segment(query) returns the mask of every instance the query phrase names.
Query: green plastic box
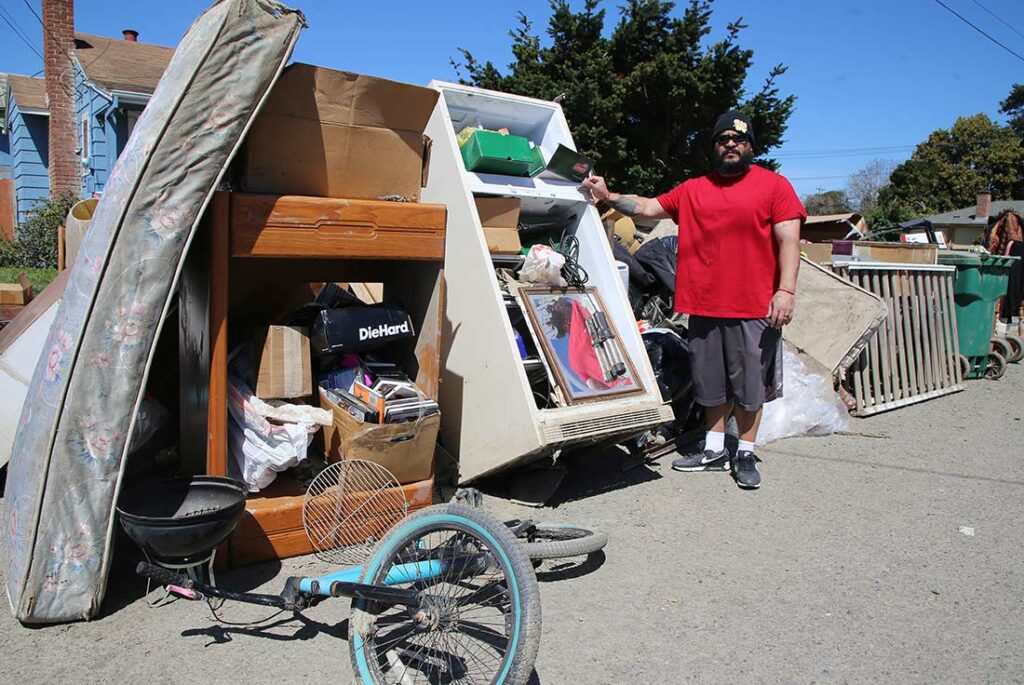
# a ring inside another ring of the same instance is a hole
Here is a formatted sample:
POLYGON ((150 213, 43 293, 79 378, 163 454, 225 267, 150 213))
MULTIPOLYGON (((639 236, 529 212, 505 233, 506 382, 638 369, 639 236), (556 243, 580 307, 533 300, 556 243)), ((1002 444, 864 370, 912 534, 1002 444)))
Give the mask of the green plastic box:
POLYGON ((526 137, 511 135, 503 135, 493 131, 476 130, 461 149, 466 169, 473 172, 498 174, 514 176, 530 176, 536 164, 535 148, 526 137))

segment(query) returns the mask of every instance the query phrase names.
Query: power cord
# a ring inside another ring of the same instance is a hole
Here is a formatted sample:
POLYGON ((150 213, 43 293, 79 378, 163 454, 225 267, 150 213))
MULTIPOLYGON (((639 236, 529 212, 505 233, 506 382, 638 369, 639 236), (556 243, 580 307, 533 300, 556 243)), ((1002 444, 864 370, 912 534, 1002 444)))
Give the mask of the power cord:
POLYGON ((561 236, 558 247, 552 241, 551 246, 565 258, 565 263, 561 270, 561 275, 568 285, 575 288, 583 288, 590 278, 578 260, 580 240, 566 229, 561 236))

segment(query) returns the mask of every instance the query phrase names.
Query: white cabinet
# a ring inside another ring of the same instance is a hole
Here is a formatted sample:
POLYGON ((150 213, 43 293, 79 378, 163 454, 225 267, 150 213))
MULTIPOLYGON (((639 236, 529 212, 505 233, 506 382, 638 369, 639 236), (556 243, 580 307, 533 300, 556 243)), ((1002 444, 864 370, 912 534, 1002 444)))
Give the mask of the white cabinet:
POLYGON ((548 160, 559 144, 576 149, 559 104, 436 81, 430 85, 441 93, 426 132, 433 140, 429 178, 421 200, 448 206, 445 265, 446 297, 440 393, 443 442, 460 460, 460 478, 464 482, 565 446, 633 434, 673 418, 671 409, 663 404, 596 208, 586 201, 577 184, 544 174, 532 179, 466 172, 455 133, 468 125, 492 129, 507 128, 511 134, 525 136, 538 145, 548 160), (528 379, 527 368, 519 353, 512 324, 483 235, 473 195, 520 197, 523 215, 555 217, 573 229, 580 245, 579 262, 589 275, 588 285, 598 288, 644 391, 576 405, 542 408, 528 379))

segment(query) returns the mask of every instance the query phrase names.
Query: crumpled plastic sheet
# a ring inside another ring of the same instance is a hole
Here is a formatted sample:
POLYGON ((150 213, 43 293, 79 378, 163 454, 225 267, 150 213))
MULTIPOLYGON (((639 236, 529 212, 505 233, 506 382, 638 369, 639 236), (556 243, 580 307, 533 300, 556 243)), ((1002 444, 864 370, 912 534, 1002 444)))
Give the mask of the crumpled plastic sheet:
POLYGON ((230 374, 228 378, 229 408, 229 452, 232 458, 232 475, 240 476, 251 492, 257 492, 271 484, 279 472, 296 465, 304 459, 312 437, 321 425, 330 425, 333 416, 328 410, 304 405, 295 405, 273 400, 266 402, 255 396, 245 383, 230 374))
POLYGON ((783 372, 784 396, 765 405, 756 443, 762 445, 784 438, 805 435, 821 436, 848 430, 850 422, 848 410, 834 389, 831 379, 811 371, 787 345, 783 353, 783 372))
POLYGON ((564 256, 550 247, 543 245, 533 245, 528 253, 518 277, 521 282, 555 286, 566 287, 567 283, 561 275, 561 270, 565 263, 564 256))

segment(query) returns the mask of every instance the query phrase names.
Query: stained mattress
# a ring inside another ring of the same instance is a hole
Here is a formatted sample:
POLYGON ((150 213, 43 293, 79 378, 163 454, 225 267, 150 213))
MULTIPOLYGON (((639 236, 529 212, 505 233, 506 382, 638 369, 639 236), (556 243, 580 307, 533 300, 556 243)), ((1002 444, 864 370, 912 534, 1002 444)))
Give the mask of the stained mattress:
POLYGON ((7 593, 15 616, 23 622, 42 623, 88 618, 96 615, 104 594, 110 559, 114 509, 128 444, 162 322, 171 302, 183 259, 205 207, 244 134, 291 53, 304 22, 301 14, 270 0, 223 0, 206 11, 186 33, 115 167, 78 254, 61 303, 30 384, 12 452, 4 504, 7 593))

